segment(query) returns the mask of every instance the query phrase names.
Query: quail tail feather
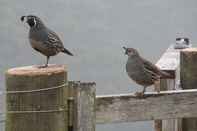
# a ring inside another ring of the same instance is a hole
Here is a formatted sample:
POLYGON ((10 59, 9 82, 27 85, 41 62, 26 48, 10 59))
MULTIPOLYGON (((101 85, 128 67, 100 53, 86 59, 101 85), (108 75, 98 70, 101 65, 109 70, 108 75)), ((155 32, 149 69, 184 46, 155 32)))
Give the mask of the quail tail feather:
POLYGON ((67 54, 71 56, 73 56, 73 55, 70 51, 65 48, 63 48, 62 52, 67 54))

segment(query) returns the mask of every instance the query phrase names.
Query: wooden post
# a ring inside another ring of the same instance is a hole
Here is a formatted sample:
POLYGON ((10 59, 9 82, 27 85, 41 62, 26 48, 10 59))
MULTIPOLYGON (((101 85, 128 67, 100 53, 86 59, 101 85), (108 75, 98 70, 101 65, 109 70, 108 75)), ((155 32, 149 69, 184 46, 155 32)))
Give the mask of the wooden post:
POLYGON ((76 125, 75 121, 74 121, 76 113, 75 111, 77 110, 73 108, 76 108, 76 104, 74 107, 74 99, 76 95, 76 90, 74 90, 78 88, 78 84, 80 84, 80 81, 69 81, 68 83, 68 87, 65 93, 68 93, 68 99, 66 99, 66 103, 68 103, 68 131, 74 131, 74 130, 76 131, 75 125, 76 125))
POLYGON ((64 102, 64 97, 67 97, 63 93, 64 88, 67 81, 67 73, 65 67, 60 65, 51 65, 46 68, 39 68, 35 66, 22 67, 18 68, 9 69, 6 73, 6 88, 7 92, 6 101, 6 111, 7 115, 6 124, 6 131, 67 131, 67 126, 65 121, 67 116, 66 110, 64 102))
MULTIPOLYGON (((197 88, 197 49, 195 48, 188 48, 190 49, 186 49, 182 51, 181 50, 180 63, 180 77, 181 85, 183 89, 190 89, 197 88)), ((197 118, 191 118, 187 119, 183 119, 182 121, 183 131, 197 131, 197 118)))
MULTIPOLYGON (((155 119, 154 124, 155 131, 175 131, 175 127, 173 123, 174 123, 175 120, 156 120, 155 119)), ((174 79, 162 79, 160 82, 160 90, 162 91, 169 90, 173 90, 175 85, 175 83, 174 79)), ((155 86, 157 86, 156 84, 155 86)))
MULTIPOLYGON (((175 76, 175 80, 171 79, 161 80, 161 86, 160 84, 161 90, 176 90, 175 87, 177 83, 174 83, 180 80, 179 70, 180 60, 180 51, 182 51, 178 49, 174 49, 174 45, 171 45, 167 50, 162 56, 158 62, 157 61, 157 66, 162 70, 168 71, 169 72, 175 76)), ((159 120, 161 121, 157 120, 155 122, 155 131, 181 131, 182 126, 180 121, 181 121, 180 119, 176 119, 172 120, 172 119, 170 120, 159 120)))
POLYGON ((73 95, 74 103, 74 114, 73 112, 74 117, 73 121, 74 127, 74 131, 95 131, 96 118, 95 115, 95 98, 96 92, 95 87, 95 83, 83 83, 78 82, 74 83, 73 87, 74 93, 73 91, 74 97, 73 95))
MULTIPOLYGON (((160 84, 161 88, 161 89, 166 90, 174 90, 175 84, 175 80, 173 79, 163 79, 165 80, 161 80, 161 86, 160 84)), ((172 119, 170 120, 163 120, 162 123, 162 131, 175 131, 175 121, 177 121, 172 119)))

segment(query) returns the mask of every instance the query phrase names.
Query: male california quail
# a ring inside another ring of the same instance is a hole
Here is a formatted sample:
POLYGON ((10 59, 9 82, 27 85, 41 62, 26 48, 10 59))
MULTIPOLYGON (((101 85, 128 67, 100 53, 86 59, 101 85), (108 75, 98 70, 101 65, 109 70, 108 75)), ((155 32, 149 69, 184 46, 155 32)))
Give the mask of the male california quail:
POLYGON ((183 37, 179 38, 176 38, 176 42, 174 46, 174 49, 181 49, 188 48, 192 46, 189 41, 189 38, 183 37))
POLYGON ((143 91, 137 94, 143 95, 145 91, 148 86, 152 85, 161 78, 169 78, 172 76, 166 72, 160 70, 160 69, 150 62, 141 57, 136 49, 132 48, 129 48, 123 47, 125 50, 125 54, 128 55, 128 59, 126 65, 126 71, 129 77, 133 80, 138 84, 143 86, 143 91))
POLYGON ((67 54, 71 56, 73 56, 73 54, 71 52, 64 48, 62 41, 60 39, 57 34, 45 26, 44 24, 39 17, 33 15, 29 15, 27 16, 23 16, 21 17, 21 21, 24 21, 26 18, 26 23, 30 26, 29 35, 29 40, 32 47, 33 48, 37 51, 46 56, 47 58, 46 64, 42 67, 47 67, 50 56, 52 56, 56 55, 60 52, 66 53, 67 54))

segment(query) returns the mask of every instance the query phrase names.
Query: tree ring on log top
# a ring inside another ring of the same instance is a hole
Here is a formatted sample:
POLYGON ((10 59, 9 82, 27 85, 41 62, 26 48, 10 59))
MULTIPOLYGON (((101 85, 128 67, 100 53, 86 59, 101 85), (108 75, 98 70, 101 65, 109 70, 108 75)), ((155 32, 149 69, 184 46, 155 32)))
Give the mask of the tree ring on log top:
POLYGON ((66 66, 64 65, 49 65, 48 67, 44 68, 39 68, 41 67, 37 65, 34 65, 30 66, 18 67, 10 69, 5 73, 12 75, 25 75, 29 76, 44 75, 57 74, 63 72, 67 71, 66 70, 66 66))
POLYGON ((185 49, 181 50, 184 52, 197 52, 197 48, 187 48, 185 49))

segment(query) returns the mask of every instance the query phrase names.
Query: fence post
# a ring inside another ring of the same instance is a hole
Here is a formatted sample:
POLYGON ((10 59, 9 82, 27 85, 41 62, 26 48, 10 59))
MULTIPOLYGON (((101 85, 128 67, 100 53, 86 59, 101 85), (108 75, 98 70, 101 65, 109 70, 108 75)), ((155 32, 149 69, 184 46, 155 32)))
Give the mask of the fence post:
POLYGON ((72 114, 74 115, 73 122, 74 127, 74 131, 95 131, 96 118, 95 115, 95 100, 96 96, 95 83, 86 83, 74 82, 76 83, 72 84, 72 90, 74 103, 73 108, 74 112, 72 114))
MULTIPOLYGON (((197 49, 195 48, 189 48, 182 51, 181 50, 180 63, 180 77, 181 85, 183 89, 192 89, 197 88, 197 49)), ((183 119, 182 121, 183 131, 197 131, 197 118, 191 118, 187 119, 183 119)))
MULTIPOLYGON (((167 71, 175 76, 175 80, 173 79, 167 79, 161 80, 161 86, 160 84, 161 90, 175 90, 179 89, 174 87, 179 84, 180 78, 180 51, 182 51, 178 49, 174 49, 174 45, 172 45, 167 49, 166 53, 164 53, 157 63, 156 65, 161 69, 167 71)), ((172 119, 168 120, 155 120, 155 131, 182 131, 182 128, 181 119, 172 119)))
MULTIPOLYGON (((155 119, 154 124, 155 131, 175 131, 175 120, 156 120, 155 119)), ((175 85, 175 80, 173 79, 161 79, 160 84, 160 90, 162 91, 169 90, 173 90, 175 85)), ((157 86, 156 84, 155 86, 157 86)))
POLYGON ((6 72, 6 88, 7 92, 6 99, 6 131, 67 131, 67 126, 65 120, 68 120, 64 117, 67 117, 64 102, 64 97, 67 97, 63 93, 64 88, 67 81, 67 72, 64 66, 60 65, 52 65, 46 68, 39 68, 35 66, 22 67, 10 69, 6 72))

